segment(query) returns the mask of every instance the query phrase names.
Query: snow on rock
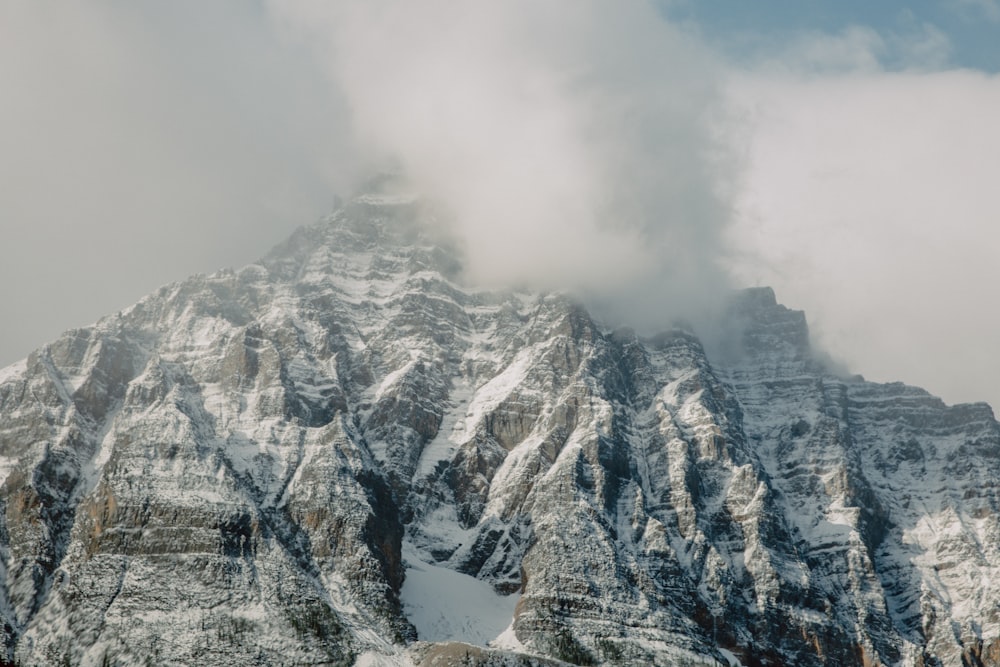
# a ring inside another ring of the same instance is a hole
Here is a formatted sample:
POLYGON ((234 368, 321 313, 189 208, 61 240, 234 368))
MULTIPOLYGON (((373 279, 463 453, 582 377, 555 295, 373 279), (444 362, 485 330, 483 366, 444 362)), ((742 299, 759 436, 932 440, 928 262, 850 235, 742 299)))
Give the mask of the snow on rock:
POLYGON ((359 655, 354 663, 355 667, 414 667, 414 664, 410 657, 402 653, 388 654, 384 654, 373 651, 368 651, 359 655))
POLYGON ((498 595, 489 583, 451 569, 421 561, 414 550, 404 549, 403 556, 407 563, 406 576, 400 595, 404 613, 417 630, 417 637, 424 641, 458 641, 485 647, 510 627, 519 595, 498 595))
POLYGON ((1 662, 40 665, 452 664, 933 665, 1000 664, 1000 427, 985 404, 948 406, 917 388, 838 377, 812 357, 804 314, 782 307, 768 288, 743 292, 719 326, 720 352, 707 351, 692 333, 676 329, 648 339, 603 329, 566 295, 485 292, 461 286, 459 258, 424 231, 425 205, 384 185, 289 239, 252 267, 191 278, 160 290, 119 314, 65 335, 0 373, 0 592, 1 662))
POLYGON ((26 359, 14 363, 6 367, 0 369, 0 385, 14 379, 18 376, 22 375, 27 369, 27 360, 26 359))

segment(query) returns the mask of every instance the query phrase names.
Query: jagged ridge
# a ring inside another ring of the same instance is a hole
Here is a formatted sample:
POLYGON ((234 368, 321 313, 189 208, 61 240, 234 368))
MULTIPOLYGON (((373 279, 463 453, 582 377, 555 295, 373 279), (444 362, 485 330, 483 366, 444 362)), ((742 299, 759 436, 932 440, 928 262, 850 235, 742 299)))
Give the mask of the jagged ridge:
POLYGON ((63 336, 0 374, 0 455, 3 468, 0 603, 8 660, 28 664, 349 664, 362 661, 512 661, 633 664, 1000 664, 997 458, 1000 430, 988 405, 947 406, 919 389, 834 376, 811 356, 805 317, 778 305, 770 289, 749 290, 735 300, 725 327, 731 343, 712 360, 692 333, 675 330, 650 339, 605 330, 565 295, 478 292, 459 285, 457 255, 427 233, 427 209, 414 200, 368 193, 293 237, 258 264, 170 285, 119 314, 63 336), (442 567, 489 582, 499 594, 520 594, 511 627, 490 650, 445 643, 404 648, 418 637, 399 599, 407 566, 442 567))

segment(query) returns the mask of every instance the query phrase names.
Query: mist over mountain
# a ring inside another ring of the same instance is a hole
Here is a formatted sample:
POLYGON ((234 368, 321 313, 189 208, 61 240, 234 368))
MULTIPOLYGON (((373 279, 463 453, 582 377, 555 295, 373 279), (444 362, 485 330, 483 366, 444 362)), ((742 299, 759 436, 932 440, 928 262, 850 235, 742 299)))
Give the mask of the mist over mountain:
POLYGON ((443 0, 86 3, 10 0, 0 4, 0 313, 0 665, 849 665, 914 667, 1000 665, 1000 423, 982 398, 998 398, 997 203, 991 178, 1000 168, 1000 78, 956 58, 970 47, 940 13, 991 26, 996 2, 919 3, 860 26, 845 4, 816 3, 773 17, 774 32, 720 33, 702 21, 727 3, 569 1, 452 4, 443 0), (834 17, 820 29, 784 23, 817 12, 834 17))
POLYGON ((998 356, 992 353, 1000 321, 986 303, 998 278, 988 250, 996 246, 997 205, 988 178, 997 171, 999 87, 989 61, 990 3, 850 4, 824 2, 783 12, 731 3, 641 2, 615 8, 599 2, 471 3, 456 9, 442 2, 273 2, 85 3, 55 10, 48 1, 9 0, 0 7, 0 85, 7 93, 0 109, 0 174, 7 186, 0 202, 0 306, 9 325, 0 329, 0 365, 13 362, 68 327, 85 325, 174 279, 249 262, 301 224, 328 212, 334 193, 349 195, 373 172, 399 166, 452 217, 466 243, 467 266, 484 283, 500 288, 529 281, 547 289, 589 289, 638 318, 721 303, 729 286, 773 285, 788 303, 810 312, 816 343, 871 377, 922 384, 950 401, 997 400, 998 356))

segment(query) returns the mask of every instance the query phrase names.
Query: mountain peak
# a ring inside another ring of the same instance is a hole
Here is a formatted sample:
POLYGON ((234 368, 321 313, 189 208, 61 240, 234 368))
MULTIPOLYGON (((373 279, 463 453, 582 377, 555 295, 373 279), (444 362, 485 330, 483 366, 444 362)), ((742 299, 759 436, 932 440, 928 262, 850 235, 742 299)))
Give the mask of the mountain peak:
POLYGON ((946 405, 913 388, 842 379, 811 360, 805 316, 778 303, 771 288, 740 293, 720 327, 739 354, 709 355, 693 334, 680 332, 644 339, 628 332, 604 333, 584 307, 565 297, 470 290, 455 280, 458 254, 436 242, 434 210, 379 185, 380 193, 363 193, 317 224, 300 230, 259 264, 162 288, 116 318, 68 334, 0 374, 0 559, 1 663, 90 664, 421 664, 453 658, 480 664, 844 664, 961 664, 1000 652, 1000 632, 987 612, 1000 596, 1000 490, 994 473, 1000 430, 989 409, 946 405))
POLYGON ((773 288, 766 286, 759 286, 757 287, 750 287, 737 291, 732 300, 734 309, 742 311, 749 311, 762 310, 772 308, 778 305, 776 296, 773 288))
POLYGON ((778 302, 774 290, 769 286, 744 289, 736 292, 731 298, 723 327, 719 354, 731 363, 748 364, 813 364, 808 327, 804 312, 787 308, 778 302))
POLYGON ((264 264, 289 280, 310 273, 317 278, 348 273, 361 280, 370 272, 401 271, 411 273, 426 270, 435 271, 450 279, 456 279, 461 271, 460 253, 446 226, 428 202, 399 190, 395 185, 378 181, 374 186, 367 188, 316 223, 297 229, 289 239, 275 247, 263 260, 264 264))

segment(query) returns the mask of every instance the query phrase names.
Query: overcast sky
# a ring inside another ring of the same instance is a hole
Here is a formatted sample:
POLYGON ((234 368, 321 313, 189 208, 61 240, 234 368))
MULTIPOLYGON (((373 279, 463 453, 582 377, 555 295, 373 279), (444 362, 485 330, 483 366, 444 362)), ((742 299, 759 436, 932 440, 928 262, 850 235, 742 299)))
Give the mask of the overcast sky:
POLYGON ((743 2, 739 0, 607 3, 594 0, 506 3, 260 1, 204 2, 1 0, 0 16, 0 366, 15 361, 64 330, 121 309, 166 282, 255 260, 297 226, 317 219, 373 169, 394 163, 449 210, 470 258, 471 278, 484 284, 531 283, 633 295, 638 312, 682 311, 722 293, 726 285, 772 285, 783 303, 806 311, 817 344, 869 379, 919 384, 950 402, 984 400, 1000 406, 1000 310, 997 306, 1000 192, 1000 2, 993 0, 743 2))

